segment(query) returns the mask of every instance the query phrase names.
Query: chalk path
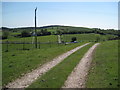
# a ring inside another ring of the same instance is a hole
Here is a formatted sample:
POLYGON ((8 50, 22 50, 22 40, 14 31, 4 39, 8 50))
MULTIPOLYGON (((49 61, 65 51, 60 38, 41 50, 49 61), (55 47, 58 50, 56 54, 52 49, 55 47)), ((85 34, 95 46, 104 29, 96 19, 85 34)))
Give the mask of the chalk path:
POLYGON ((70 74, 65 82, 63 87, 61 88, 85 88, 85 84, 87 73, 88 75, 88 70, 89 70, 92 59, 92 56, 93 52, 95 49, 99 44, 100 43, 97 43, 93 45, 87 52, 80 61, 79 63, 74 69, 71 74, 70 74))
POLYGON ((48 62, 45 64, 39 67, 31 72, 24 75, 23 77, 19 78, 12 82, 7 85, 6 84, 6 88, 25 88, 29 86, 31 83, 32 85, 33 80, 34 81, 43 74, 55 66, 62 61, 67 57, 81 48, 89 44, 90 43, 86 43, 86 44, 79 46, 61 55, 53 59, 52 61, 48 62))

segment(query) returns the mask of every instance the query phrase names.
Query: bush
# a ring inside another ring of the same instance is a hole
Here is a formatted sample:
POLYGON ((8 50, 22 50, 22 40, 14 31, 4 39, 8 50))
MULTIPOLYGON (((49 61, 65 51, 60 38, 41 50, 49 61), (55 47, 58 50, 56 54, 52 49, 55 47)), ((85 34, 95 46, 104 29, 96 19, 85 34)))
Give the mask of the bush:
POLYGON ((22 31, 21 33, 21 37, 30 37, 31 36, 30 32, 26 31, 22 31))
POLYGON ((73 42, 77 40, 77 38, 76 37, 72 37, 71 40, 71 42, 73 42))
POLYGON ((40 36, 51 35, 51 32, 48 32, 47 29, 41 29, 41 31, 37 32, 37 35, 40 36))
POLYGON ((2 38, 3 39, 8 39, 9 33, 8 31, 3 31, 2 38))

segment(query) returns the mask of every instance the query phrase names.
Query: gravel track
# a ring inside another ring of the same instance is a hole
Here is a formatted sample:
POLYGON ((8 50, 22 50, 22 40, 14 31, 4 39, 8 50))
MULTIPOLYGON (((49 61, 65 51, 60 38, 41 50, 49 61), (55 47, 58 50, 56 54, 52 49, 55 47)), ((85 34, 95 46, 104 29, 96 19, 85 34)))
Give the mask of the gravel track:
POLYGON ((79 63, 74 69, 71 74, 70 74, 65 82, 63 87, 61 88, 85 88, 85 83, 89 68, 90 68, 90 65, 92 60, 92 56, 93 52, 95 49, 99 44, 100 43, 97 43, 93 45, 87 52, 80 61, 79 63))
POLYGON ((26 74, 20 78, 16 79, 15 81, 11 82, 7 85, 6 84, 6 88, 26 88, 27 87, 39 77, 46 72, 55 66, 62 61, 67 57, 81 48, 89 44, 90 43, 86 43, 86 44, 79 46, 61 55, 53 59, 52 61, 48 62, 45 64, 39 67, 31 72, 26 74))

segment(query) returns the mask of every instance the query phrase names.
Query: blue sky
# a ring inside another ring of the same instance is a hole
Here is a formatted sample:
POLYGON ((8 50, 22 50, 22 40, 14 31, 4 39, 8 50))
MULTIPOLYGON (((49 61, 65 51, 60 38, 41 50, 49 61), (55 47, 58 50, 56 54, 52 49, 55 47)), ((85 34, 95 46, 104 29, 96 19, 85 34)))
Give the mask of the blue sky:
POLYGON ((92 28, 111 29, 117 29, 118 27, 118 3, 116 2, 2 2, 2 26, 14 28, 12 27, 33 27, 34 25, 34 10, 37 5, 37 26, 56 25, 64 25, 71 26, 88 27, 92 28))

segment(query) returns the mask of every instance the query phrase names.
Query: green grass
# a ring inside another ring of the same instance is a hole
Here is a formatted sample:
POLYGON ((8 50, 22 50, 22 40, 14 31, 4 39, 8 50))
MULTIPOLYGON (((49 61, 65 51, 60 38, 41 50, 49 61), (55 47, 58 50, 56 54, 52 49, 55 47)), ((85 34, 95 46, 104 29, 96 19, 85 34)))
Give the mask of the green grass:
POLYGON ((2 64, 3 62, 2 66, 3 72, 2 70, 3 80, 3 86, 11 81, 16 79, 17 78, 21 76, 21 74, 29 72, 33 69, 34 69, 47 62, 51 60, 55 57, 76 47, 85 43, 77 43, 75 44, 64 45, 60 45, 58 46, 57 44, 50 48, 49 47, 47 48, 39 49, 23 50, 16 50, 13 48, 18 48, 20 47, 16 44, 13 45, 8 52, 5 52, 3 49, 2 56, 2 64))
MULTIPOLYGON (((98 36, 99 36, 101 41, 106 40, 108 40, 108 38, 112 38, 117 36, 111 35, 106 35, 92 34, 65 34, 67 35, 62 35, 63 41, 70 42, 72 37, 76 37, 78 42, 85 41, 95 41, 98 36)), ((37 39, 38 37, 38 42, 57 42, 57 37, 58 39, 57 35, 49 35, 47 36, 38 36, 37 39)), ((23 41, 28 42, 32 42, 33 41, 33 37, 18 38, 13 37, 9 36, 11 37, 8 39, 3 40, 3 42, 8 41, 6 40, 14 42, 18 41, 17 42, 19 41, 20 42, 25 42, 23 41)))
MULTIPOLYGON (((35 48, 35 44, 8 44, 8 47, 7 44, 2 44, 2 51, 4 52, 8 49, 9 52, 16 51, 20 51, 24 49, 30 50, 34 50, 35 48)), ((37 48, 38 46, 38 49, 44 49, 56 47, 59 46, 57 47, 63 46, 66 44, 61 44, 53 43, 45 44, 41 43, 43 44, 38 44, 37 48)), ((70 45, 72 45, 71 43, 70 45)))
MULTIPOLYGON (((86 42, 93 41, 94 42, 98 36, 99 37, 100 37, 101 42, 102 40, 106 40, 111 37, 115 37, 112 35, 106 35, 92 34, 73 34, 67 35, 69 34, 65 35, 62 36, 63 40, 67 41, 65 42, 70 42, 72 37, 76 37, 78 42, 86 42)), ((38 44, 38 49, 40 45, 40 48, 50 48, 56 46, 57 39, 57 35, 51 35, 47 36, 38 36, 38 42, 42 43, 39 45, 38 44), (41 42, 48 42, 46 43, 54 42, 54 44, 50 45, 52 44, 44 44, 41 42)), ((21 44, 15 44, 17 45, 13 44, 9 44, 8 46, 8 50, 11 51, 23 49, 24 46, 26 49, 34 49, 35 47, 35 45, 33 44, 23 44, 25 45, 21 44)), ((33 42, 33 37, 20 38, 16 38, 14 37, 12 38, 3 40, 3 42, 6 42, 7 40, 11 42, 30 42, 28 43, 33 42)), ((7 48, 7 44, 3 44, 3 50, 4 52, 7 48)))
POLYGON ((2 88, 2 44, 0 44, 0 88, 2 88))
POLYGON ((93 44, 89 44, 91 45, 88 45, 82 48, 76 52, 69 56, 63 61, 56 66, 54 67, 49 71, 43 75, 40 77, 42 78, 40 78, 29 86, 28 88, 61 88, 68 76, 72 71, 77 64, 78 64, 80 60, 87 51, 93 44))
MULTIPOLYGON (((53 42, 57 42, 57 36, 55 35, 49 35, 47 36, 38 36, 37 38, 39 43, 40 42, 50 42, 48 41, 53 42)), ((32 39, 35 37, 30 37, 18 38, 13 37, 3 40, 2 41, 4 42, 8 40, 9 41, 16 42, 14 41, 25 42, 31 42, 35 39, 32 39)))
POLYGON ((115 41, 109 41, 101 43, 101 45, 99 45, 96 51, 95 51, 93 60, 91 69, 89 73, 88 78, 86 85, 87 88, 117 88, 118 86, 118 42, 117 40, 115 41))
POLYGON ((78 39, 76 40, 80 42, 81 41, 96 41, 96 38, 99 37, 100 37, 100 41, 104 41, 103 40, 105 41, 109 39, 110 38, 116 37, 112 35, 104 35, 94 34, 90 33, 92 34, 72 34, 68 35, 70 34, 66 35, 63 36, 66 41, 69 42, 70 42, 72 37, 76 37, 78 39))
MULTIPOLYGON (((64 52, 66 52, 71 49, 77 46, 89 41, 93 41, 96 40, 96 37, 100 36, 101 39, 104 38, 106 39, 110 37, 115 37, 112 35, 108 35, 90 34, 72 34, 70 35, 63 35, 63 37, 65 41, 70 42, 72 37, 75 36, 77 37, 77 41, 82 42, 80 41, 84 41, 85 42, 74 44, 70 44, 65 46, 64 44, 40 44, 40 49, 34 49, 34 45, 32 44, 26 44, 24 45, 25 49, 29 49, 27 50, 23 50, 23 44, 9 44, 8 47, 8 52, 5 52, 7 48, 7 46, 6 44, 2 44, 2 51, 3 69, 3 85, 6 84, 11 81, 17 78, 23 73, 29 72, 30 70, 35 68, 39 66, 39 65, 51 60, 56 56, 62 54, 64 52)), ((38 42, 57 42, 57 35, 50 35, 48 36, 38 36, 38 42)), ((9 41, 18 42, 32 42, 33 37, 19 38, 11 37, 8 39, 3 40, 3 42, 9 41)), ((18 34, 20 32, 16 32, 13 34, 18 34)), ((14 33, 10 33, 12 34, 14 33)))

